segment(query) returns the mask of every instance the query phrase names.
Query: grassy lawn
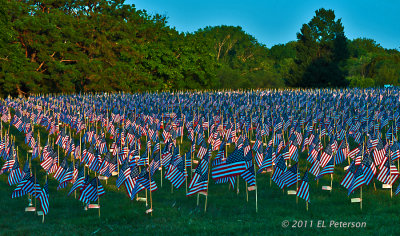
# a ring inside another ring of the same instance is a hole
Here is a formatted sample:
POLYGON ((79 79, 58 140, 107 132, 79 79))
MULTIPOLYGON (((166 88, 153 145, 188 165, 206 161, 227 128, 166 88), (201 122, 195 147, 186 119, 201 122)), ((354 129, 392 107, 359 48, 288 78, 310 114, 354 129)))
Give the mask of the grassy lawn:
MULTIPOLYGON (((101 210, 101 219, 96 208, 84 212, 82 203, 72 195, 67 197, 71 184, 65 189, 57 191, 58 182, 51 176, 49 180, 49 198, 50 204, 49 213, 42 224, 42 218, 24 210, 28 203, 27 196, 11 200, 11 194, 16 186, 8 187, 7 174, 0 175, 0 234, 5 235, 87 235, 91 234, 106 235, 118 235, 132 233, 136 235, 152 234, 185 235, 193 234, 254 235, 313 235, 320 234, 343 235, 353 234, 376 235, 398 235, 400 201, 398 196, 390 197, 390 190, 384 190, 375 179, 377 191, 374 190, 373 182, 368 186, 363 186, 363 208, 361 212, 359 203, 350 203, 350 197, 359 197, 361 190, 357 190, 348 198, 347 190, 340 186, 340 182, 344 175, 343 167, 347 165, 347 161, 335 168, 332 192, 320 190, 322 185, 330 185, 330 176, 325 176, 317 183, 310 174, 310 202, 308 212, 304 201, 299 198, 296 204, 296 195, 289 195, 274 184, 270 185, 270 173, 257 175, 258 197, 258 214, 255 205, 255 191, 249 192, 247 202, 244 179, 240 179, 239 195, 226 184, 218 185, 210 180, 207 212, 204 212, 205 196, 200 196, 200 205, 196 204, 197 196, 186 197, 184 184, 180 189, 174 189, 172 194, 170 182, 165 179, 161 188, 160 171, 154 176, 159 189, 153 193, 153 216, 147 215, 145 202, 131 201, 122 185, 118 190, 115 185, 116 177, 111 177, 107 184, 102 181, 107 194, 100 198, 101 210), (329 227, 331 219, 338 222, 366 222, 366 228, 339 228, 329 227), (303 221, 303 228, 293 228, 295 221, 303 221), (289 220, 289 228, 281 227, 284 220, 289 220), (318 228, 318 220, 324 221, 325 228, 318 228), (309 226, 305 228, 305 220, 309 226)), ((28 147, 24 143, 24 135, 11 126, 11 134, 16 136, 16 144, 19 148, 20 166, 23 167, 28 147)), ((36 171, 40 185, 44 185, 45 173, 39 164, 39 160, 32 160, 32 172, 36 171)), ((306 169, 305 153, 300 154, 301 177, 306 169)), ((40 127, 42 148, 45 144, 47 132, 40 127)), ((180 150, 187 151, 190 143, 184 142, 180 150)), ((145 197, 144 190, 139 196, 145 197)), ((0 160, 1 167, 5 161, 0 160)), ((39 209, 41 204, 37 203, 39 209)))

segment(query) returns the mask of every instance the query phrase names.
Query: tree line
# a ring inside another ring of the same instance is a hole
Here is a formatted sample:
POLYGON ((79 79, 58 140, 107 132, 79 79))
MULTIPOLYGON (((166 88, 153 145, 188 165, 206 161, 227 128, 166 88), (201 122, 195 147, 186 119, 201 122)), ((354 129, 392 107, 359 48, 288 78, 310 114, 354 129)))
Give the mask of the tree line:
POLYGON ((333 10, 318 9, 310 22, 304 24, 297 34, 297 41, 280 44, 268 48, 238 26, 219 26, 202 28, 192 33, 182 33, 167 25, 167 17, 159 14, 152 15, 143 10, 136 9, 134 5, 126 5, 123 0, 0 0, 0 83, 0 96, 40 93, 115 91, 137 92, 150 90, 157 91, 184 89, 222 89, 282 87, 369 87, 387 84, 400 85, 400 54, 398 50, 384 48, 372 39, 360 38, 349 40, 346 36, 341 20, 336 18, 333 10))

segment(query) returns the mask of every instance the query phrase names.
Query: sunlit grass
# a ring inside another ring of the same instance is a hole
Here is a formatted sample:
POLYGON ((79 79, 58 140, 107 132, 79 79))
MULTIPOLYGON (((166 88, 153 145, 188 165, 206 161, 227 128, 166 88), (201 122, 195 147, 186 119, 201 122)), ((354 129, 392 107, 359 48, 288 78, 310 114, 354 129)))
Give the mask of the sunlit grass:
MULTIPOLYGON (((270 187, 270 173, 257 175, 258 197, 258 213, 256 213, 255 198, 255 191, 249 192, 249 201, 246 200, 245 182, 240 178, 239 194, 226 184, 218 185, 210 180, 207 212, 204 212, 205 196, 200 196, 199 207, 196 203, 197 196, 186 197, 185 185, 171 193, 171 183, 165 179, 161 188, 160 171, 154 176, 159 189, 152 194, 153 204, 153 216, 147 215, 145 202, 131 201, 127 195, 124 187, 117 189, 115 185, 116 177, 110 177, 108 184, 102 181, 107 194, 100 198, 101 212, 101 219, 97 209, 91 209, 84 211, 82 203, 73 194, 66 196, 72 184, 65 189, 57 191, 58 182, 52 177, 49 178, 50 209, 43 225, 40 217, 31 212, 24 212, 24 208, 28 205, 27 196, 11 200, 11 194, 15 186, 10 187, 7 183, 7 174, 0 175, 0 234, 11 235, 57 235, 61 234, 70 235, 109 234, 187 234, 240 234, 279 235, 306 234, 331 234, 335 235, 354 234, 362 234, 395 235, 399 231, 397 224, 399 217, 400 202, 398 196, 390 197, 390 190, 383 190, 380 183, 376 181, 377 192, 372 185, 363 187, 363 208, 361 212, 359 204, 350 203, 350 197, 359 197, 360 189, 348 198, 347 190, 340 186, 340 182, 344 175, 343 167, 348 164, 346 160, 342 165, 336 167, 334 176, 332 192, 320 190, 323 185, 330 185, 330 176, 323 177, 318 183, 310 176, 310 199, 309 210, 306 211, 305 202, 300 198, 296 204, 296 197, 278 188, 274 183, 270 187), (315 223, 319 220, 325 220, 325 226, 329 225, 329 220, 348 222, 352 221, 361 222, 366 222, 367 227, 359 229, 343 228, 339 229, 331 228, 317 228, 315 223), (292 224, 294 220, 314 221, 314 228, 302 228, 282 227, 282 220, 289 220, 292 224)), ((27 147, 24 143, 24 135, 11 126, 11 134, 16 136, 16 143, 19 147, 19 153, 21 168, 25 162, 27 147)), ((39 160, 35 159, 32 163, 32 171, 37 172, 39 184, 43 187, 45 174, 39 165, 39 160)), ((300 157, 300 168, 302 176, 306 168, 305 152, 300 157)), ((40 127, 42 147, 45 143, 47 132, 40 127)), ((181 148, 182 154, 189 149, 189 143, 185 140, 181 148)), ((144 197, 145 193, 141 191, 140 196, 144 197)), ((1 166, 5 161, 1 160, 1 166)))

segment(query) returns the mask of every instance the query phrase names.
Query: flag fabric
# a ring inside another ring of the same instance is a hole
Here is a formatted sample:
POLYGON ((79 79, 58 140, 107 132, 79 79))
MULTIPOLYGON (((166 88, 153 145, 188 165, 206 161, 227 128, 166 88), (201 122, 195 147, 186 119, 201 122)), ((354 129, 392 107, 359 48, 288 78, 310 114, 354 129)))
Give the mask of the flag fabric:
POLYGON ((68 167, 68 165, 65 157, 63 161, 61 164, 57 169, 56 173, 54 174, 54 178, 59 182, 61 182, 61 180, 65 173, 68 167))
POLYGON ((349 189, 352 183, 356 169, 355 162, 353 161, 350 165, 347 171, 345 176, 344 177, 341 182, 341 185, 347 189, 349 189))
POLYGON ((91 202, 93 202, 97 201, 99 197, 103 196, 105 193, 105 191, 98 177, 95 177, 84 187, 81 195, 79 199, 82 202, 88 204, 91 202))
POLYGON ((129 177, 128 177, 124 183, 126 188, 127 193, 131 200, 133 200, 135 196, 134 193, 136 182, 137 178, 138 178, 140 173, 139 169, 139 165, 138 167, 137 165, 132 168, 131 169, 131 173, 129 177))
POLYGON ((272 167, 273 160, 273 156, 276 154, 274 153, 272 145, 265 150, 264 158, 262 163, 259 169, 258 173, 259 173, 265 169, 268 168, 272 167))
POLYGON ((335 155, 335 165, 339 165, 340 164, 347 158, 347 147, 346 143, 342 140, 335 155))
POLYGON ((8 178, 8 183, 10 186, 13 185, 17 184, 21 181, 24 176, 24 175, 20 169, 18 160, 15 160, 9 175, 8 178))
POLYGON ((30 174, 26 174, 24 178, 19 182, 12 194, 12 198, 20 197, 28 193, 33 193, 34 187, 35 187, 36 179, 34 176, 30 176, 30 174))
POLYGON ((350 185, 348 189, 348 195, 349 195, 355 190, 365 184, 363 169, 360 165, 356 167, 358 168, 357 169, 354 175, 353 180, 352 180, 350 185))
POLYGON ((395 195, 398 195, 400 192, 400 182, 399 184, 395 191, 395 195))
POLYGON ((320 164, 321 154, 318 154, 318 156, 313 163, 309 171, 312 174, 317 177, 319 175, 320 169, 320 164))
MULTIPOLYGON (((264 159, 263 152, 264 154, 263 150, 263 146, 261 143, 259 146, 258 144, 258 148, 254 151, 256 152, 255 159, 257 165, 260 169, 260 166, 262 166, 263 160, 264 159)), ((253 149, 255 146, 254 144, 253 149)))
POLYGON ((68 194, 69 195, 73 192, 78 189, 81 190, 82 190, 85 185, 85 176, 84 169, 83 167, 78 171, 78 175, 77 178, 73 184, 73 185, 68 194))
POLYGON ((38 195, 37 198, 39 198, 41 205, 42 210, 44 215, 47 215, 49 210, 49 194, 48 185, 48 181, 46 178, 46 182, 43 188, 38 195))
POLYGON ((246 167, 247 169, 242 172, 244 173, 241 173, 241 177, 247 182, 249 186, 255 186, 255 174, 253 160, 251 151, 248 151, 246 156, 245 157, 246 167))
POLYGON ((293 185, 294 184, 299 181, 300 177, 300 173, 298 171, 298 163, 297 163, 292 166, 280 176, 280 181, 284 182, 283 183, 283 186, 289 187, 293 185))
POLYGON ((58 187, 57 186, 57 190, 64 188, 68 185, 67 184, 73 180, 74 166, 73 162, 72 164, 71 162, 70 165, 66 172, 65 173, 60 181, 60 183, 58 187))
POLYGON ((328 162, 326 166, 322 168, 318 175, 317 177, 316 175, 316 179, 318 179, 325 175, 332 174, 333 174, 334 170, 334 159, 332 156, 329 162, 328 162))
POLYGON ((158 188, 152 176, 150 178, 149 173, 146 169, 142 169, 142 170, 136 180, 136 182, 133 190, 131 196, 132 194, 131 200, 132 198, 132 197, 141 191, 145 189, 147 189, 151 191, 152 192, 157 190, 158 188))
POLYGON ((364 174, 365 185, 369 185, 369 184, 372 180, 377 171, 374 163, 373 162, 373 161, 369 155, 364 155, 363 161, 361 162, 364 174))
POLYGON ((272 176, 272 180, 281 188, 283 188, 284 187, 284 183, 281 178, 280 178, 283 173, 287 170, 287 167, 284 159, 282 155, 281 154, 278 158, 278 160, 274 169, 274 172, 272 176))
POLYGON ((199 163, 190 182, 189 186, 189 190, 187 194, 187 196, 189 196, 193 195, 202 191, 206 191, 208 187, 209 164, 210 153, 211 152, 206 152, 209 153, 205 155, 199 163))
POLYGON ((174 187, 178 189, 179 188, 182 186, 187 176, 185 169, 185 160, 183 159, 184 157, 183 158, 179 158, 176 160, 174 162, 171 166, 170 164, 169 172, 165 177, 169 180, 174 187))
POLYGON ((117 188, 119 188, 124 182, 127 179, 131 172, 131 168, 130 168, 128 163, 128 159, 125 159, 120 169, 120 170, 116 183, 117 188))
POLYGON ((309 203, 310 202, 309 193, 309 186, 308 169, 304 174, 300 185, 297 191, 297 196, 303 199, 307 202, 309 203))
POLYGON ((323 168, 327 165, 330 160, 332 156, 333 152, 332 148, 330 144, 329 143, 323 152, 321 156, 320 162, 320 166, 323 168))
POLYGON ((247 169, 246 162, 244 159, 244 152, 243 148, 239 149, 235 149, 227 158, 226 161, 223 162, 219 165, 215 166, 212 170, 212 178, 215 179, 224 178, 239 175, 245 171, 247 169))
MULTIPOLYGON (((10 171, 12 171, 12 170, 14 166, 17 161, 14 156, 15 155, 10 155, 10 156, 4 164, 2 168, 0 170, 0 175, 4 173, 6 173, 10 171)), ((19 164, 18 167, 19 169, 19 164)))

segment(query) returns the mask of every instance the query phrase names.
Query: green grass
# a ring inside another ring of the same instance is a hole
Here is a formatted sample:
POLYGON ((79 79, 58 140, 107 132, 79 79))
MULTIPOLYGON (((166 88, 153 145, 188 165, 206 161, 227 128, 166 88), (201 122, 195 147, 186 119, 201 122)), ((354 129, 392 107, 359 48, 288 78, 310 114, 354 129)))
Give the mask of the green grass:
MULTIPOLYGON (((0 175, 0 235, 119 235, 126 234, 143 235, 147 234, 158 235, 185 235, 198 234, 209 235, 213 234, 232 235, 315 235, 319 234, 338 235, 398 235, 400 231, 398 228, 400 203, 399 196, 390 197, 390 190, 383 190, 380 183, 376 182, 376 192, 372 184, 363 188, 363 208, 361 212, 359 204, 350 203, 350 199, 347 195, 347 190, 340 186, 340 182, 344 174, 343 168, 347 162, 335 168, 335 172, 332 192, 322 191, 321 186, 330 184, 330 177, 326 176, 320 180, 318 186, 310 174, 310 201, 308 212, 305 203, 301 198, 296 205, 296 197, 280 190, 274 183, 270 187, 270 173, 257 175, 258 197, 258 214, 255 210, 255 191, 249 192, 249 199, 247 203, 246 199, 245 182, 241 179, 238 194, 226 185, 217 185, 211 180, 209 190, 207 212, 204 212, 205 197, 200 195, 200 205, 196 206, 196 196, 186 197, 185 192, 185 186, 171 193, 171 184, 164 178, 162 188, 160 184, 160 171, 155 177, 159 189, 152 194, 153 200, 153 216, 145 215, 146 207, 144 202, 131 201, 127 195, 123 186, 118 190, 115 185, 116 177, 109 178, 107 185, 102 181, 107 194, 100 198, 101 208, 101 219, 96 208, 84 212, 82 203, 72 195, 67 197, 71 184, 65 189, 57 191, 57 182, 53 177, 49 178, 50 209, 43 225, 40 217, 31 212, 24 212, 24 208, 28 205, 27 196, 11 200, 11 194, 15 186, 10 187, 7 183, 7 174, 0 175), (366 222, 366 228, 330 228, 328 223, 332 220, 346 222, 366 222), (313 221, 313 228, 292 228, 294 220, 313 221), (317 228, 317 220, 324 220, 326 228, 317 228), (283 228, 281 222, 285 220, 289 220, 290 224, 289 228, 283 228)), ((20 147, 19 154, 20 158, 26 157, 27 147, 24 143, 24 135, 12 127, 10 132, 16 136, 16 144, 20 147)), ((32 163, 32 170, 36 169, 39 182, 43 187, 45 172, 39 167, 39 162, 36 158, 32 163)), ((305 157, 302 153, 300 165, 302 176, 306 167, 305 157)), ((40 127, 42 146, 44 146, 46 133, 43 128, 40 127)), ((186 151, 189 144, 185 142, 181 150, 186 151)), ((361 190, 356 190, 352 197, 358 197, 361 190)), ((25 162, 21 160, 21 168, 25 162)), ((0 160, 1 166, 5 161, 0 160)), ((141 191, 140 196, 146 195, 141 191)))

